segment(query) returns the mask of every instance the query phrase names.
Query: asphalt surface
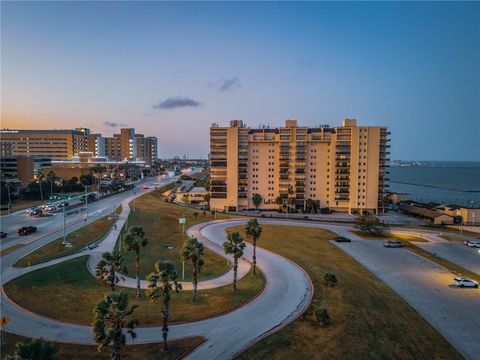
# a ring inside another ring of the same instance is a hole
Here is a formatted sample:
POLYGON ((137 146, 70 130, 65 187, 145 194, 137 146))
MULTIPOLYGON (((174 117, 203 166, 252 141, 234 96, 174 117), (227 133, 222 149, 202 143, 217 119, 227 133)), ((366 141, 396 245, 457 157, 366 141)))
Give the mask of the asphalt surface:
MULTIPOLYGON (((480 248, 471 248, 459 242, 449 241, 440 237, 436 234, 422 232, 422 238, 429 242, 414 242, 415 245, 429 252, 463 267, 464 268, 480 275, 480 248)), ((407 231, 393 231, 395 234, 396 232, 403 233, 407 233, 411 234, 413 232, 407 231)))

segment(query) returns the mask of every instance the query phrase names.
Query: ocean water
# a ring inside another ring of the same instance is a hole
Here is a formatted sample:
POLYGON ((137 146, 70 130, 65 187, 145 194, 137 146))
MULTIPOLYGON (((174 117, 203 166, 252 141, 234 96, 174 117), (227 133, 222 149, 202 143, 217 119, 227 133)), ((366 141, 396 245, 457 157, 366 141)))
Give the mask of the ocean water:
POLYGON ((436 202, 444 204, 456 204, 471 207, 480 207, 480 162, 422 162, 425 166, 409 167, 393 167, 389 168, 390 174, 389 190, 393 192, 406 193, 411 194, 413 200, 424 202, 436 202), (477 192, 453 191, 453 189, 458 190, 468 190, 477 192), (419 185, 435 186, 440 188, 423 187, 419 185))

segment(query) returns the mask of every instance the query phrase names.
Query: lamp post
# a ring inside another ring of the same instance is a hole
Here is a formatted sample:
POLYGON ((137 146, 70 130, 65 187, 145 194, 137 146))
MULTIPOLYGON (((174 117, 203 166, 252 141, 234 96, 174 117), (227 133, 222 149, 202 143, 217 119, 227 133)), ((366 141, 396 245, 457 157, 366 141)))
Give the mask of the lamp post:
POLYGON ((64 199, 63 201, 63 245, 66 246, 67 244, 67 239, 66 222, 66 204, 64 199))
POLYGON ((85 199, 86 211, 86 215, 85 220, 89 219, 88 218, 88 190, 87 186, 80 181, 80 183, 85 189, 85 199))

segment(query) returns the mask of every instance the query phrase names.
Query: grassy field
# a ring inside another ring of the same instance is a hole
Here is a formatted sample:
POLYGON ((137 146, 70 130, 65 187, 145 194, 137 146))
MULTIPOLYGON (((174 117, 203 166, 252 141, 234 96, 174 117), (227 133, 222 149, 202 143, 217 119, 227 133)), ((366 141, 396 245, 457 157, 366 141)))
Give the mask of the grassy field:
POLYGON ((114 221, 106 216, 72 232, 67 235, 67 241, 71 243, 73 247, 65 247, 63 244, 63 236, 29 254, 18 261, 14 266, 24 267, 44 261, 73 253, 78 250, 83 248, 87 245, 100 239, 109 231, 114 221))
MULTIPOLYGON (((100 284, 88 271, 86 267, 87 256, 84 256, 26 274, 4 285, 5 291, 12 300, 22 306, 38 314, 68 322, 90 324, 93 318, 92 313, 95 306, 109 290, 107 286, 100 284)), ((243 304, 248 301, 263 289, 264 279, 262 273, 255 276, 251 272, 238 282, 238 290, 234 293, 230 285, 214 289, 198 291, 196 304, 191 304, 191 291, 182 291, 178 294, 172 295, 171 310, 171 322, 178 322, 198 320, 224 312, 243 304)), ((161 320, 161 302, 151 303, 147 298, 135 299, 135 289, 126 289, 130 296, 130 303, 140 305, 135 314, 142 325, 160 324, 161 320)))
MULTIPOLYGON (((122 359, 127 360, 143 360, 147 359, 158 360, 174 360, 193 347, 200 343, 203 339, 200 337, 193 337, 174 341, 169 341, 170 348, 168 353, 161 352, 160 349, 161 344, 153 344, 131 345, 124 348, 122 359)), ((107 360, 111 358, 110 353, 110 349, 103 349, 100 353, 95 345, 84 345, 57 343, 59 347, 59 359, 84 360, 84 359, 97 360, 107 360)), ((1 352, 1 359, 5 359, 8 355, 12 355, 15 350, 15 343, 28 340, 28 338, 12 334, 5 333, 5 344, 2 345, 1 352)))
POLYGON ((416 236, 405 234, 395 233, 395 231, 391 232, 386 232, 385 235, 379 236, 364 233, 364 232, 353 230, 351 232, 357 235, 366 240, 396 240, 406 242, 411 241, 422 242, 426 242, 426 240, 416 236))
POLYGON ((10 247, 5 250, 0 251, 0 256, 4 256, 26 245, 23 244, 16 244, 10 247))
MULTIPOLYGON (((140 274, 142 278, 152 271, 156 262, 160 260, 171 260, 179 270, 181 266, 180 254, 185 240, 187 236, 182 233, 182 227, 179 223, 179 217, 186 217, 186 228, 195 223, 215 219, 209 211, 198 210, 166 202, 162 193, 169 189, 164 187, 139 197, 135 201, 135 211, 130 212, 128 220, 128 226, 137 225, 143 228, 150 243, 143 250, 140 267, 140 274), (173 249, 168 249, 168 246, 173 246, 173 249)), ((204 265, 198 279, 203 280, 215 277, 228 270, 230 266, 225 259, 205 248, 204 265)), ((129 269, 134 269, 134 253, 124 253, 126 264, 129 269)), ((185 280, 191 280, 191 267, 190 262, 185 262, 185 280)), ((217 213, 217 219, 230 217, 228 215, 217 213)), ((133 203, 129 205, 133 210, 133 203)))
MULTIPOLYGON (((240 355, 239 359, 357 359, 462 359, 461 355, 411 307, 382 282, 348 255, 329 242, 336 235, 325 230, 283 226, 263 225, 263 233, 257 245, 282 255, 296 262, 308 273, 313 282, 315 291, 312 306, 327 307, 332 323, 328 328, 322 328, 314 323, 310 310, 302 317, 281 330, 262 340, 240 355), (324 286, 323 277, 324 272, 334 272, 339 282, 335 288, 324 286)), ((242 231, 244 227, 237 227, 230 231, 242 231)))

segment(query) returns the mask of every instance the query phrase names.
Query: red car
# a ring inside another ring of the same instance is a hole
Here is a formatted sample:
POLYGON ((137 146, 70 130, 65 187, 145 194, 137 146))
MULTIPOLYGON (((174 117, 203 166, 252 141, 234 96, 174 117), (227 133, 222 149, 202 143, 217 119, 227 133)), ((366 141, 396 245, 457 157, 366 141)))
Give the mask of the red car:
POLYGON ((17 230, 17 234, 20 235, 27 235, 33 233, 37 231, 37 228, 34 226, 26 226, 17 230))

